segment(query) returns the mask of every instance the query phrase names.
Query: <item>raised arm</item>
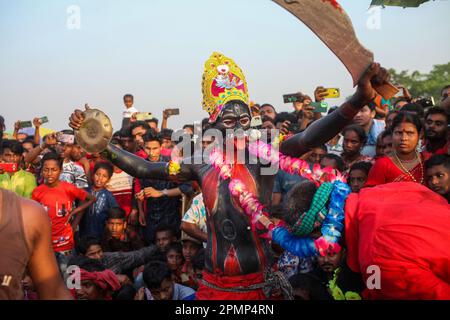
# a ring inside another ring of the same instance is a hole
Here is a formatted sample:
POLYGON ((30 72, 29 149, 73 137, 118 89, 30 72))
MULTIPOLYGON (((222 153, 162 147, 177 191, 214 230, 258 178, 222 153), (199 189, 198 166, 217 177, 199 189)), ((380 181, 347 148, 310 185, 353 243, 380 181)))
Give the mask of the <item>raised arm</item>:
POLYGON ((334 137, 348 125, 349 125, 354 117, 363 107, 371 102, 377 96, 376 92, 371 85, 388 83, 389 75, 385 69, 381 68, 379 64, 373 63, 360 80, 358 86, 356 93, 352 97, 352 98, 339 107, 336 111, 314 122, 304 131, 292 137, 284 142, 281 146, 281 152, 292 157, 298 157, 309 151, 313 147, 324 144, 334 137))

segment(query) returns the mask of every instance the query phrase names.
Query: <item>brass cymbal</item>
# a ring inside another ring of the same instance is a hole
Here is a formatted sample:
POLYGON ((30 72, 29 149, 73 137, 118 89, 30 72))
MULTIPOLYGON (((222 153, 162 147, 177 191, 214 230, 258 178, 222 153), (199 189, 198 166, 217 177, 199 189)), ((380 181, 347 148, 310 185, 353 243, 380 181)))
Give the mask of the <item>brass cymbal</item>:
POLYGON ((98 153, 104 151, 111 139, 113 132, 111 121, 107 115, 100 110, 96 109, 89 109, 83 113, 85 118, 82 124, 80 129, 75 132, 75 136, 78 143, 82 149, 89 153, 98 153))

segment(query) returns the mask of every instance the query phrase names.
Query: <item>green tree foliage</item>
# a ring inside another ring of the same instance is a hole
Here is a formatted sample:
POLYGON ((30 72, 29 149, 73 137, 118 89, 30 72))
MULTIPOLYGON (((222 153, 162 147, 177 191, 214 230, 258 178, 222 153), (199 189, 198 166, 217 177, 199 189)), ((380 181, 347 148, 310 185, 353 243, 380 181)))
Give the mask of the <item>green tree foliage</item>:
POLYGON ((408 70, 399 72, 393 69, 389 69, 393 82, 397 84, 405 86, 411 93, 412 97, 427 96, 433 96, 436 101, 440 101, 441 89, 445 86, 450 84, 450 61, 449 63, 440 65, 435 65, 430 73, 422 73, 418 71, 409 72, 408 70))

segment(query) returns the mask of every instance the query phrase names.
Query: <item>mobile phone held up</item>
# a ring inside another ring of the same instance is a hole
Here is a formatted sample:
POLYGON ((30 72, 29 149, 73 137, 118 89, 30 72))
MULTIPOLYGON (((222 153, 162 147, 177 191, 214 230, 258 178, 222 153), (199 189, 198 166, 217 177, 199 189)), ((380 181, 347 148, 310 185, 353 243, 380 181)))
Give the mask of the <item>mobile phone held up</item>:
POLYGON ((169 116, 178 115, 180 114, 180 110, 179 108, 176 108, 172 109, 167 109, 166 111, 169 116))
POLYGON ((323 98, 339 98, 340 96, 340 89, 338 88, 327 88, 323 89, 326 91, 326 96, 323 98))
POLYGON ((16 163, 0 163, 0 167, 4 172, 13 173, 18 171, 18 164, 16 163))
POLYGON ((302 94, 300 93, 295 93, 293 94, 287 94, 283 95, 283 99, 284 103, 286 103, 303 102, 304 100, 304 98, 302 94))
POLYGON ((48 123, 49 121, 47 116, 45 116, 40 118, 39 119, 39 120, 41 124, 48 123))
POLYGON ((136 114, 136 120, 139 121, 144 121, 153 119, 153 116, 151 112, 140 112, 136 114))
POLYGON ((63 134, 65 133, 58 132, 57 135, 57 141, 61 143, 68 144, 74 144, 75 138, 75 136, 70 134, 63 134))
POLYGON ((22 121, 19 123, 19 127, 22 128, 28 128, 32 127, 32 122, 30 121, 22 121))
POLYGON ((324 113, 328 112, 329 107, 328 103, 324 102, 312 102, 310 105, 314 107, 314 112, 317 113, 324 113))

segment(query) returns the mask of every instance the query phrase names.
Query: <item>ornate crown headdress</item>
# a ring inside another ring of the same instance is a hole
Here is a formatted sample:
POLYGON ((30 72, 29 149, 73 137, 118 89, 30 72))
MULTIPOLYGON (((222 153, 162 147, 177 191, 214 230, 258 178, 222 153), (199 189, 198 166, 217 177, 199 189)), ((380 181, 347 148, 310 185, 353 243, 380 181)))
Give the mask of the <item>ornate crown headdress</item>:
POLYGON ((245 76, 239 66, 231 59, 218 52, 214 52, 211 56, 205 63, 205 67, 202 80, 203 107, 210 115, 209 123, 214 123, 220 114, 224 105, 228 102, 234 100, 240 100, 247 104, 249 103, 248 90, 247 84, 245 76))

